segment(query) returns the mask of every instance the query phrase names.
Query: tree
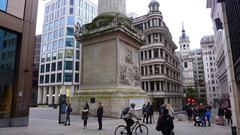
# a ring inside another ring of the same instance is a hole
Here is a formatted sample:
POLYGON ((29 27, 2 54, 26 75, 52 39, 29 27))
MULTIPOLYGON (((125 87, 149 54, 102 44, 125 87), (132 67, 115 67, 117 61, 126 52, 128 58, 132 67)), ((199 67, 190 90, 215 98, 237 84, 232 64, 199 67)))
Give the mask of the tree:
POLYGON ((187 88, 186 91, 186 96, 187 98, 191 98, 196 100, 198 98, 198 94, 197 90, 196 90, 192 88, 187 88))

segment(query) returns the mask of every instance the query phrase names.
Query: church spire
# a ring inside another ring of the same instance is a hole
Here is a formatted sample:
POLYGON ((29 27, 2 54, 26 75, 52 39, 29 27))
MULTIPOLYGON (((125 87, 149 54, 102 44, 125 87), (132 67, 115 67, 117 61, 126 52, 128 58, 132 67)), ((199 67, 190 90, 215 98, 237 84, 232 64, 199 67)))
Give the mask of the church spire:
POLYGON ((182 33, 185 33, 184 24, 182 21, 182 33))

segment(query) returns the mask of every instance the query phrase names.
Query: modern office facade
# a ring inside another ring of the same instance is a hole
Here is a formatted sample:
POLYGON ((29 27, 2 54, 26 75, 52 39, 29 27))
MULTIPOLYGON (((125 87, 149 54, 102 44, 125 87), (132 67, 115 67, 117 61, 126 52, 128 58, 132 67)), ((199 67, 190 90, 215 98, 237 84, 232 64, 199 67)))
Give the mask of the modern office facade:
POLYGON ((237 127, 237 134, 240 134, 240 101, 239 97, 240 93, 239 72, 239 61, 240 57, 239 48, 239 43, 240 39, 239 37, 240 33, 239 22, 240 24, 239 17, 240 19, 239 12, 240 12, 239 1, 229 0, 207 0, 207 8, 211 8, 211 16, 214 28, 214 33, 217 44, 217 54, 216 58, 218 61, 218 74, 221 82, 224 82, 221 87, 224 91, 225 94, 227 90, 228 91, 230 99, 232 113, 233 115, 233 127, 237 127))
POLYGON ((35 40, 36 18, 37 14, 38 0, 1 0, 0 3, 0 67, 0 127, 9 126, 28 126, 29 109, 31 98, 31 94, 32 84, 30 80, 32 79, 32 71, 34 50, 35 40))
POLYGON ((150 12, 143 16, 132 19, 134 24, 140 31, 142 31, 145 42, 145 45, 141 47, 140 51, 141 67, 141 74, 142 88, 148 95, 152 101, 157 107, 162 104, 166 104, 168 103, 172 104, 173 108, 178 109, 182 109, 183 98, 183 94, 181 81, 180 64, 179 60, 175 54, 175 50, 178 48, 172 40, 172 36, 163 20, 162 14, 159 10, 159 4, 156 0, 152 0, 149 5, 150 12))
POLYGON ((207 103, 215 107, 219 107, 219 105, 221 97, 221 92, 218 87, 218 80, 216 75, 217 73, 217 68, 215 54, 216 54, 215 51, 214 46, 215 48, 215 41, 214 36, 210 35, 212 36, 204 36, 201 40, 200 42, 203 55, 204 71, 205 76, 205 80, 207 96, 207 103))
POLYGON ((38 98, 38 104, 46 104, 50 105, 54 104, 58 104, 58 97, 60 94, 65 95, 70 98, 75 91, 79 90, 80 78, 80 58, 81 46, 79 42, 76 42, 74 35, 74 27, 77 22, 82 26, 83 24, 91 22, 97 14, 97 6, 87 0, 52 0, 45 5, 45 12, 43 28, 42 36, 41 51, 39 73, 38 98))

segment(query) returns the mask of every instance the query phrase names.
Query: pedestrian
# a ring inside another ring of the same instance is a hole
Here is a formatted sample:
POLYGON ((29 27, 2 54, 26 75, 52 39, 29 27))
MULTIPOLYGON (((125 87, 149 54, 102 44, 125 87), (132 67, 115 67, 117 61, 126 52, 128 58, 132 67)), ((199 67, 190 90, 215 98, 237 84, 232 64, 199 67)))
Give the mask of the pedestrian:
POLYGON ((150 110, 151 111, 150 107, 150 103, 149 101, 146 107, 146 117, 147 115, 146 120, 146 124, 150 123, 149 122, 150 112, 151 114, 150 110))
POLYGON ((87 126, 87 122, 89 113, 89 107, 86 101, 86 105, 85 105, 83 110, 82 113, 82 119, 84 122, 84 130, 87 126))
POLYGON ((192 122, 193 111, 190 105, 187 105, 186 107, 186 111, 188 118, 189 122, 192 122))
POLYGON ((201 120, 202 127, 206 127, 205 115, 206 111, 202 103, 200 103, 198 110, 199 115, 201 120))
POLYGON ((153 118, 154 112, 153 104, 151 104, 150 107, 150 114, 149 112, 150 118, 150 123, 151 125, 154 121, 154 116, 153 118))
POLYGON ((163 116, 161 117, 159 117, 157 124, 156 130, 159 131, 161 131, 163 135, 169 135, 173 134, 173 132, 174 126, 172 116, 169 115, 169 113, 168 109, 164 109, 163 114, 163 116))
POLYGON ((211 110, 208 108, 206 108, 205 116, 207 119, 209 128, 211 125, 211 110))
POLYGON ((99 102, 99 106, 97 110, 97 115, 99 127, 98 130, 102 130, 102 124, 103 110, 104 112, 103 107, 101 102, 99 102))
POLYGON ((66 126, 66 125, 70 126, 70 115, 72 111, 72 108, 70 104, 69 103, 66 107, 66 113, 65 111, 66 115, 66 120, 64 125, 66 126))
POLYGON ((225 116, 224 108, 220 105, 220 106, 218 110, 219 124, 220 125, 225 125, 224 114, 225 116))
POLYGON ((161 105, 160 105, 158 110, 159 112, 159 116, 160 118, 163 114, 164 107, 161 105))
POLYGON ((142 108, 143 121, 143 123, 145 123, 147 116, 146 107, 145 103, 142 108))
POLYGON ((174 118, 174 110, 172 106, 170 105, 172 104, 168 104, 167 103, 166 108, 169 112, 169 114, 172 118, 173 120, 174 118))
POLYGON ((229 126, 230 124, 230 122, 232 126, 232 113, 230 109, 231 108, 226 108, 225 111, 225 118, 227 119, 228 123, 229 126))

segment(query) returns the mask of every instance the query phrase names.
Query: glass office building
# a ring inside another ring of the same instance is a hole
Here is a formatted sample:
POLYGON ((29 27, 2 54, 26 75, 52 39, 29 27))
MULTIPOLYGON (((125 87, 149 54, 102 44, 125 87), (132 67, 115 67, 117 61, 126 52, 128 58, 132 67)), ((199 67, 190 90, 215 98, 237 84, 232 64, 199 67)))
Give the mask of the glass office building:
POLYGON ((38 100, 38 104, 49 105, 58 104, 58 97, 60 94, 65 95, 68 97, 71 97, 75 91, 79 89, 80 77, 80 57, 81 47, 80 43, 75 40, 74 33, 74 26, 78 21, 81 26, 92 21, 96 17, 97 13, 97 6, 87 0, 53 0, 45 5, 45 12, 43 28, 40 59, 39 75, 38 100))

